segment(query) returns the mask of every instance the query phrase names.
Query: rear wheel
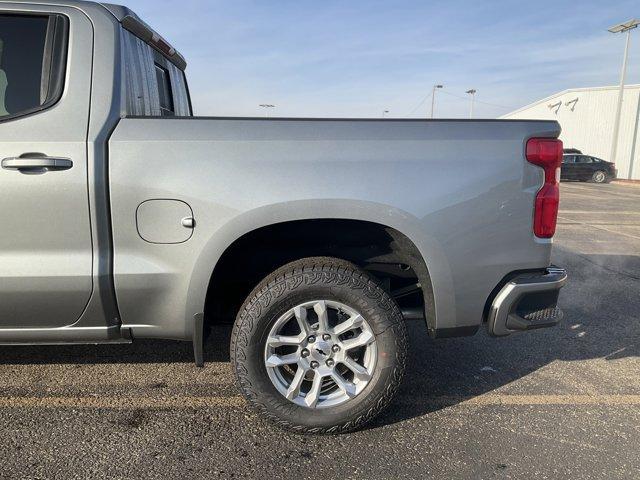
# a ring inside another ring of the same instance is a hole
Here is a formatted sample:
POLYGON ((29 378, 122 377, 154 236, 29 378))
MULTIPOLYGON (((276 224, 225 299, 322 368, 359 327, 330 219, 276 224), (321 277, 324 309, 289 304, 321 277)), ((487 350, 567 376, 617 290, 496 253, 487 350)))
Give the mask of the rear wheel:
POLYGON ((289 264, 270 275, 253 291, 243 305, 234 326, 231 348, 232 360, 241 390, 251 405, 269 419, 284 428, 304 433, 337 433, 357 429, 372 419, 388 405, 400 384, 405 365, 407 342, 405 325, 397 304, 370 276, 351 263, 332 258, 308 258, 289 264))
POLYGON ((595 183, 606 183, 608 178, 606 172, 602 171, 597 171, 593 173, 592 177, 592 181, 595 183))

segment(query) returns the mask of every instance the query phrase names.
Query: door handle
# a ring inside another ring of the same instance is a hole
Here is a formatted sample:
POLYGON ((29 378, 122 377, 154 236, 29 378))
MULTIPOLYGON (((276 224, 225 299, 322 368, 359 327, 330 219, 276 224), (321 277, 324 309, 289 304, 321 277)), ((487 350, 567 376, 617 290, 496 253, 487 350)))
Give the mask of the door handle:
POLYGON ((20 157, 4 158, 1 163, 3 169, 12 170, 17 170, 24 173, 44 173, 50 171, 61 171, 70 169, 73 165, 72 160, 66 158, 42 156, 38 155, 24 155, 20 157))

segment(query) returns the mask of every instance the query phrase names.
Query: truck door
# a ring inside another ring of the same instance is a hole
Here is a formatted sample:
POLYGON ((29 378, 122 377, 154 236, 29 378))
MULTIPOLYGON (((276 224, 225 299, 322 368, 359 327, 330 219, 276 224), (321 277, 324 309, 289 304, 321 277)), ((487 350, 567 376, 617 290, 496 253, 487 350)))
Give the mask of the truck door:
POLYGON ((592 172, 592 161, 591 157, 585 155, 581 155, 576 157, 575 173, 577 179, 582 180, 587 180, 591 178, 592 172))
POLYGON ((80 317, 92 293, 92 250, 87 182, 87 131, 89 119, 93 33, 89 19, 76 8, 18 3, 1 3, 0 9, 0 329, 47 328, 71 325, 80 317))

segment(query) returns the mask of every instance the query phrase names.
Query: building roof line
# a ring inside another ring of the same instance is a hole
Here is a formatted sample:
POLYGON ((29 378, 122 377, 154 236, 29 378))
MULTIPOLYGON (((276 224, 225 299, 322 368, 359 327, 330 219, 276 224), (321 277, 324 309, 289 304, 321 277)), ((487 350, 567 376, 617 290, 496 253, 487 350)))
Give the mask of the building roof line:
MULTIPOLYGON (((615 86, 587 87, 573 88, 564 90, 526 105, 518 109, 503 115, 498 118, 505 118, 535 106, 552 100, 570 93, 575 93, 588 91, 592 91, 615 90, 619 89, 619 85, 615 86)), ((630 89, 640 89, 640 84, 630 84, 625 86, 625 90, 630 89)))

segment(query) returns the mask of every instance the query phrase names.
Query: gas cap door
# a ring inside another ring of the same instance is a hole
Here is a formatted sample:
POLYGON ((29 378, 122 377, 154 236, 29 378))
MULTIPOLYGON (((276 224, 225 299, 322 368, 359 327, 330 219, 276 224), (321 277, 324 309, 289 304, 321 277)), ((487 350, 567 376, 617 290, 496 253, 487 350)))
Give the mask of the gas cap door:
POLYGON ((173 199, 155 199, 145 201, 138 206, 136 216, 138 234, 144 240, 150 243, 159 244, 176 244, 185 242, 191 238, 195 225, 195 221, 191 207, 186 203, 182 201, 173 199))

